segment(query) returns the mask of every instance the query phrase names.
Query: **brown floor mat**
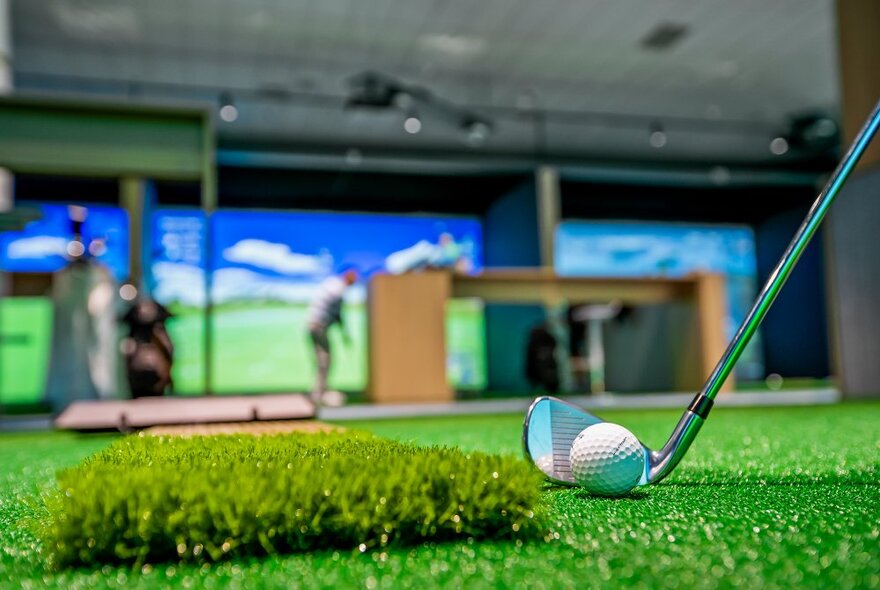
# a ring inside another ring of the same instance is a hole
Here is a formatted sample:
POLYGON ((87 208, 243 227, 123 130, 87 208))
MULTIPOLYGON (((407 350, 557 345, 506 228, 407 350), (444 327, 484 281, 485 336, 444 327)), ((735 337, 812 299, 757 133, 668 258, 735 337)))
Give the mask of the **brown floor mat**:
POLYGON ((255 435, 278 434, 293 432, 299 432, 312 433, 344 430, 344 428, 313 420, 291 420, 289 421, 261 421, 178 425, 156 426, 148 428, 143 431, 147 434, 157 436, 163 435, 182 436, 214 435, 219 434, 251 434, 255 435))

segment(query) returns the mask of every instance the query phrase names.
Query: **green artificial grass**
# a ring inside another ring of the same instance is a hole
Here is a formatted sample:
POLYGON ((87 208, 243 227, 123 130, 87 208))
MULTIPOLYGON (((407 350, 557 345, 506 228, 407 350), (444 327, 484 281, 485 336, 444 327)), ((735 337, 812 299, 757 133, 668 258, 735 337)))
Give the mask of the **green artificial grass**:
MULTIPOLYGON (((687 457, 669 479, 622 499, 593 498, 576 489, 545 488, 539 506, 548 514, 550 535, 537 539, 462 540, 359 551, 331 549, 270 557, 230 559, 215 563, 170 562, 145 564, 137 569, 124 565, 52 570, 45 563, 46 548, 34 533, 34 524, 46 523, 46 509, 32 498, 53 486, 55 469, 69 466, 110 443, 110 439, 56 434, 0 436, 0 587, 29 588, 280 588, 303 587, 344 588, 512 587, 555 588, 880 588, 880 403, 863 403, 811 408, 747 409, 716 408, 687 457)), ((346 424, 401 441, 429 445, 455 445, 463 450, 520 455, 521 415, 375 421, 346 424)), ((624 424, 653 447, 664 442, 678 417, 678 411, 599 412, 604 418, 624 424)))
POLYGON ((210 561, 254 555, 271 555, 330 548, 369 550, 430 540, 514 538, 541 531, 532 514, 540 493, 541 477, 526 461, 514 457, 462 452, 456 448, 424 447, 378 438, 367 433, 347 432, 308 434, 173 437, 127 436, 95 456, 59 474, 57 489, 46 497, 47 521, 42 527, 45 553, 55 565, 102 565, 121 561, 141 564, 172 560, 210 561))

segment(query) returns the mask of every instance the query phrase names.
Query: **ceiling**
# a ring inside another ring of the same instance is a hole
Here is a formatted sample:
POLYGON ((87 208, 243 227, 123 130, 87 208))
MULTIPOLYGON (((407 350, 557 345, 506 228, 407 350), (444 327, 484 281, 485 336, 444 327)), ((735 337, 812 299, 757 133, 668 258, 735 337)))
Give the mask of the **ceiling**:
POLYGON ((239 113, 235 122, 218 121, 221 144, 276 150, 388 151, 573 159, 587 161, 672 161, 732 165, 792 165, 816 155, 793 149, 779 156, 768 148, 773 137, 787 132, 792 115, 821 112, 836 119, 839 107, 833 0, 480 0, 12 0, 13 73, 15 86, 22 91, 103 95, 142 101, 203 101, 218 109, 221 94, 226 92, 239 113), (345 109, 351 76, 366 71, 378 72, 405 85, 422 87, 444 104, 442 113, 420 108, 421 131, 413 135, 403 130, 406 113, 398 109, 345 109), (491 122, 491 133, 481 142, 470 141, 449 112, 475 112, 491 122), (665 48, 649 49, 644 40, 663 26, 685 30, 665 48), (664 135, 652 145, 651 133, 664 135))

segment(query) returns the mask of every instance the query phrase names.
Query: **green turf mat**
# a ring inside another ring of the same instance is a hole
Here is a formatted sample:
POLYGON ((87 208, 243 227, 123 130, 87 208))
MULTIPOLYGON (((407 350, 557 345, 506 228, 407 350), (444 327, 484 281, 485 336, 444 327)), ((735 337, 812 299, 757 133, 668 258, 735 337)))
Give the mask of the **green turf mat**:
POLYGON ((542 478, 523 459, 437 447, 422 447, 378 438, 370 434, 345 431, 340 433, 174 437, 128 436, 80 465, 59 473, 57 490, 46 497, 47 519, 42 527, 48 556, 55 565, 102 565, 121 561, 142 564, 170 560, 216 561, 232 557, 280 554, 326 548, 369 550, 430 540, 518 538, 526 534, 544 534, 533 516, 542 478))
MULTIPOLYGON (((551 519, 550 539, 445 542, 360 551, 327 550, 283 556, 237 559, 214 564, 148 564, 137 570, 124 566, 48 571, 31 525, 41 519, 40 506, 27 499, 53 482, 54 468, 71 466, 110 440, 64 435, 0 435, 0 580, 15 588, 201 588, 250 587, 395 588, 465 587, 470 588, 880 588, 880 403, 863 403, 811 408, 747 409, 716 408, 683 464, 665 481, 621 500, 592 498, 577 490, 547 489, 541 497, 551 519)), ((521 414, 361 422, 354 426, 388 437, 424 445, 442 444, 519 456, 521 414)), ((680 414, 674 411, 601 412, 603 417, 626 425, 650 445, 662 444, 680 414)))

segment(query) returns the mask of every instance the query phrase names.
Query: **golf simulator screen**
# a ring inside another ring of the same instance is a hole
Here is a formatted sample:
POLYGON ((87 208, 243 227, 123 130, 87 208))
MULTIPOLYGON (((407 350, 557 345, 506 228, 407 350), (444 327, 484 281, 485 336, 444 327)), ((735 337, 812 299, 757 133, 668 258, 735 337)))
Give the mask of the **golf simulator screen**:
MULTIPOLYGON (((679 277, 694 272, 713 272, 725 275, 729 314, 724 323, 730 338, 747 314, 757 292, 757 259, 754 233, 746 226, 724 225, 700 225, 640 222, 565 221, 556 230, 555 270, 562 276, 679 277)), ((736 369, 738 375, 746 379, 759 378, 764 374, 759 331, 746 349, 736 369)))
MULTIPOLYGON (((344 317, 351 344, 344 344, 338 330, 330 330, 334 355, 330 378, 331 387, 347 390, 362 390, 367 384, 367 349, 366 284, 373 273, 401 273, 431 265, 455 265, 457 269, 475 273, 482 268, 482 232, 480 222, 473 218, 221 210, 213 215, 211 248, 205 260, 206 221, 203 212, 191 209, 158 209, 148 218, 144 276, 153 296, 175 314, 167 325, 175 346, 175 391, 185 395, 201 395, 205 386, 205 323, 211 321, 212 386, 219 393, 305 391, 312 386, 314 363, 305 327, 305 311, 320 282, 346 265, 355 265, 363 278, 346 294, 344 317), (207 315, 206 268, 211 268, 211 313, 207 315)), ((36 403, 42 399, 52 331, 52 303, 48 297, 0 298, 0 360, 4 369, 0 384, 0 403, 36 403)), ((65 249, 73 236, 66 206, 41 205, 42 218, 27 225, 22 231, 0 233, 0 269, 8 272, 43 273, 58 271, 66 264, 65 249)), ((485 323, 481 301, 459 298, 450 302, 446 312, 447 368, 450 382, 459 389, 484 389, 486 382, 485 323)), ((85 244, 101 237, 107 246, 97 257, 119 282, 128 276, 128 219, 124 210, 112 207, 90 207, 82 231, 85 244)))
MULTIPOLYGON (((366 284, 373 273, 400 273, 430 265, 455 265, 459 270, 478 271, 482 265, 482 229, 477 219, 357 214, 268 212, 226 210, 213 214, 209 261, 211 272, 211 366, 213 386, 217 392, 295 391, 311 388, 314 371, 312 354, 305 328, 305 313, 321 281, 345 266, 355 265, 363 278, 347 292, 343 314, 351 343, 345 344, 338 329, 330 332, 333 357, 329 385, 342 390, 360 390, 367 385, 367 343, 366 284)), ((205 234, 205 219, 200 211, 161 210, 154 213, 151 225, 152 259, 148 275, 154 297, 171 308, 176 317, 168 324, 178 352, 175 362, 175 383, 178 393, 197 394, 204 390, 205 264, 202 247, 205 234)), ((453 300, 447 310, 446 326, 448 349, 447 366, 450 382, 459 389, 478 389, 486 386, 485 332, 482 303, 476 300, 453 300)))
MULTIPOLYGON (((73 234, 67 206, 62 205, 35 205, 42 217, 29 223, 21 231, 0 232, 0 270, 7 272, 46 273, 57 271, 67 265, 66 251, 73 234)), ((103 240, 105 245, 103 249, 94 253, 96 258, 107 267, 118 281, 128 276, 128 216, 124 210, 116 207, 98 206, 89 206, 87 216, 82 226, 82 240, 87 245, 96 240, 103 240)))
MULTIPOLYGON (((43 398, 52 335, 53 315, 51 300, 47 297, 0 297, 0 404, 30 404, 40 402, 43 398)), ((62 269, 67 263, 66 252, 73 235, 67 207, 63 205, 37 205, 21 203, 39 210, 42 217, 29 223, 21 230, 0 233, 0 270, 7 272, 30 273, 50 273, 62 269)), ((117 207, 90 206, 81 230, 84 243, 89 244, 96 240, 102 240, 105 247, 94 251, 94 257, 107 267, 117 281, 128 275, 128 217, 125 211, 117 207)))

